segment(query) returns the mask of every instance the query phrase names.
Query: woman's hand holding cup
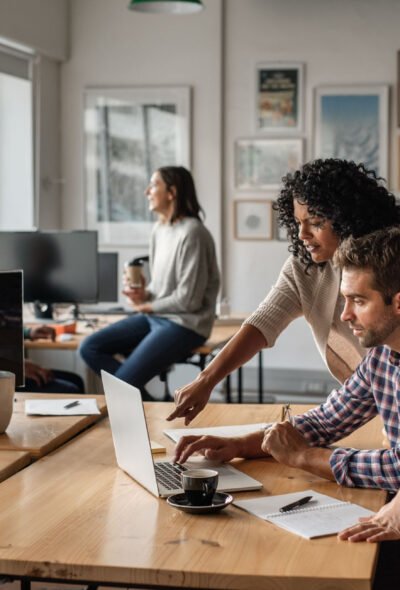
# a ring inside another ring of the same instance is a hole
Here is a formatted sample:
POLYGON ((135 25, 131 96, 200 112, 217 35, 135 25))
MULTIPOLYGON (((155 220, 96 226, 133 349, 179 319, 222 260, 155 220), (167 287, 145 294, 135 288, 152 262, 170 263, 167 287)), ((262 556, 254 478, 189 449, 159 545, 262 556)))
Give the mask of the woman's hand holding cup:
POLYGON ((123 280, 123 293, 135 305, 146 302, 145 280, 141 270, 141 266, 128 264, 127 262, 124 267, 123 280))

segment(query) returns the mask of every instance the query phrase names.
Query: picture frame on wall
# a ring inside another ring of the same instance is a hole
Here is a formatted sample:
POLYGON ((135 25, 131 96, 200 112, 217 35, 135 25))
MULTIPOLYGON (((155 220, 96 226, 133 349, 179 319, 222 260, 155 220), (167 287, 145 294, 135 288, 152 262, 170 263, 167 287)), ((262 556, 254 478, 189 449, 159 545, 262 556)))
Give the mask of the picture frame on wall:
POLYGON ((315 113, 315 138, 314 157, 319 158, 337 158, 349 160, 364 164, 366 168, 374 170, 378 176, 388 179, 389 90, 388 85, 370 85, 356 86, 347 85, 343 86, 323 86, 316 88, 315 95, 316 108, 315 113))
POLYGON ((273 232, 272 201, 261 199, 246 200, 237 198, 234 202, 234 237, 238 240, 259 240, 263 241, 272 240, 273 232))
POLYGON ((300 138, 250 138, 248 139, 238 139, 235 144, 235 187, 240 190, 267 190, 278 189, 284 176, 289 172, 296 170, 303 162, 304 141, 300 138))
POLYGON ((255 126, 256 132, 297 135, 303 131, 303 96, 304 64, 296 62, 269 62, 257 64, 256 69, 256 109, 255 126))
POLYGON ((276 239, 279 241, 288 242, 288 239, 287 232, 286 228, 279 225, 277 221, 276 224, 276 239))
POLYGON ((144 194, 152 173, 158 168, 165 165, 180 165, 190 168, 190 102, 191 96, 189 87, 146 87, 87 88, 84 94, 84 163, 86 210, 86 228, 98 230, 99 245, 112 245, 147 246, 154 221, 144 194))

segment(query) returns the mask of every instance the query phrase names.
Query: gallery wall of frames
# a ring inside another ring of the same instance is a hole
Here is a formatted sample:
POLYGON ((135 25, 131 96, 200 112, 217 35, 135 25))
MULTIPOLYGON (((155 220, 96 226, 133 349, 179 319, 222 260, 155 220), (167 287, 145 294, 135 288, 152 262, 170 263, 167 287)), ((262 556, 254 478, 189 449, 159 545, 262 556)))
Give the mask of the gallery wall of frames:
MULTIPOLYGON (((234 238, 240 240, 286 240, 286 234, 279 226, 272 206, 283 176, 297 169, 304 162, 306 151, 306 142, 312 142, 307 151, 314 158, 339 158, 362 162, 384 179, 388 179, 389 86, 380 84, 356 85, 326 85, 313 88, 313 112, 306 113, 304 97, 306 78, 306 64, 294 62, 257 63, 255 70, 254 99, 254 127, 252 136, 236 138, 234 148, 235 191, 234 208, 234 238), (313 119, 313 137, 305 137, 305 116, 313 119), (259 199, 260 193, 265 193, 265 199, 259 199)), ((398 69, 400 81, 400 55, 399 51, 398 69)), ((400 133, 397 146, 400 154, 400 133)))

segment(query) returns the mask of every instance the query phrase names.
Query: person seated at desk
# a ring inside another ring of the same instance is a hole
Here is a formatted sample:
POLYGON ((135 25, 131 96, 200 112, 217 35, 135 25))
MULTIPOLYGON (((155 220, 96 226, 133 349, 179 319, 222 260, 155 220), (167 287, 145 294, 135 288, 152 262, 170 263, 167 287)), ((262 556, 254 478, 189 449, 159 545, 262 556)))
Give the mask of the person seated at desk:
POLYGON ((292 422, 279 422, 269 426, 265 432, 258 432, 242 437, 232 438, 187 436, 182 438, 176 447, 175 460, 182 464, 195 452, 200 452, 210 459, 228 461, 236 457, 249 457, 271 456, 284 465, 299 468, 349 487, 378 488, 396 492, 400 487, 400 411, 398 401, 400 366, 400 227, 387 228, 357 239, 349 238, 342 242, 335 255, 335 261, 342 272, 341 291, 345 301, 341 319, 348 323, 353 332, 363 346, 372 347, 357 369, 341 388, 332 391, 326 402, 319 407, 292 418, 292 422), (390 445, 390 449, 360 450, 348 448, 326 448, 350 434, 380 413, 390 445))
MULTIPOLYGON (((35 393, 67 393, 76 394, 85 392, 83 381, 79 375, 67 371, 46 369, 25 358, 25 386, 17 388, 17 391, 25 391, 35 393)), ((24 327, 24 338, 32 340, 46 339, 55 340, 55 329, 46 325, 39 325, 28 328, 24 327)))
POLYGON ((103 369, 140 389, 144 400, 153 399, 145 389, 146 383, 173 364, 189 356, 193 350, 203 344, 209 336, 214 322, 216 299, 219 287, 219 276, 213 239, 201 220, 202 210, 198 202, 193 178, 189 171, 182 167, 161 167, 155 171, 145 192, 149 202, 150 210, 158 215, 158 221, 153 228, 150 245, 150 263, 151 281, 148 287, 133 288, 126 281, 124 292, 138 313, 113 324, 87 337, 80 346, 80 354, 89 367, 97 374, 103 369), (126 359, 122 362, 114 357, 121 353, 126 359))
POLYGON ((256 311, 247 319, 238 332, 193 382, 175 392, 176 409, 169 418, 185 417, 186 425, 204 408, 215 386, 227 376, 265 347, 272 347, 282 331, 297 318, 303 316, 310 326, 320 353, 332 375, 341 383, 350 376, 366 353, 350 329, 339 321, 342 304, 339 288, 340 272, 332 266, 332 258, 340 241, 349 236, 359 237, 375 230, 400 223, 400 206, 377 178, 375 172, 366 169, 362 164, 336 159, 320 159, 309 163, 283 179, 283 187, 277 200, 279 222, 287 230, 291 255, 283 266, 278 281, 256 311))

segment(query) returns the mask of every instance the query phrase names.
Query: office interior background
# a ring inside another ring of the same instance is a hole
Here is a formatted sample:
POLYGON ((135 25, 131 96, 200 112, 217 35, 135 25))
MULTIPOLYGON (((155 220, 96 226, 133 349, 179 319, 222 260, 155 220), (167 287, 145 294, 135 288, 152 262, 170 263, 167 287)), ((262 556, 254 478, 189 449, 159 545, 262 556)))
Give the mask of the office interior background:
MULTIPOLYGON (((0 0, 0 43, 26 52, 34 67, 33 90, 33 117, 24 121, 19 109, 28 94, 21 88, 6 117, 4 109, 6 90, 0 84, 0 229, 26 229, 29 224, 40 229, 86 229, 86 200, 84 174, 84 93, 88 88, 135 87, 189 87, 191 93, 190 138, 191 167, 209 228, 215 239, 222 276, 222 297, 228 297, 232 313, 247 313, 254 309, 272 286, 287 255, 288 244, 273 233, 271 240, 253 241, 236 239, 234 233, 234 201, 241 200, 275 199, 278 190, 239 190, 235 184, 235 143, 238 139, 258 137, 255 127, 256 64, 274 62, 300 62, 304 68, 303 99, 303 130, 295 136, 303 139, 305 161, 315 157, 315 89, 328 85, 387 85, 389 90, 388 161, 388 185, 395 193, 398 189, 397 75, 398 29, 400 5, 396 0, 336 0, 332 2, 315 0, 204 0, 205 11, 189 16, 139 14, 128 10, 128 0, 0 0), (28 150, 32 144, 33 166, 22 166, 17 153, 9 153, 7 136, 21 133, 28 150)), ((305 321, 301 319, 294 322, 279 339, 275 347, 264 354, 264 382, 267 390, 281 392, 283 398, 313 401, 330 391, 335 382, 326 371, 305 321)), ((147 253, 145 245, 102 244, 100 249, 119 252, 120 274, 124 260, 147 253)), ((250 393, 256 390, 256 361, 246 366, 244 389, 250 393)), ((172 381, 172 387, 193 378, 197 370, 180 367, 172 381)), ((48 365, 66 364, 64 358, 48 358, 48 365)), ((6 62, 0 46, 0 67, 6 62)))

